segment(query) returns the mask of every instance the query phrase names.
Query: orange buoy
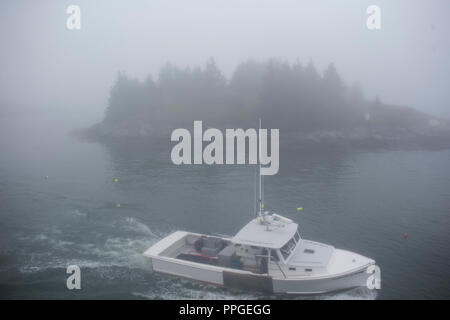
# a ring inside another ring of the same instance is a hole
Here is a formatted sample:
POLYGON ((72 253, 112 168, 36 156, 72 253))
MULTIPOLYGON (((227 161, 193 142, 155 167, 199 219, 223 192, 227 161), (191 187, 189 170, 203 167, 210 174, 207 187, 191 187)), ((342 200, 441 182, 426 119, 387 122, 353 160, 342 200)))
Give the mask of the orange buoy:
POLYGON ((404 235, 403 235, 405 239, 408 238, 408 233, 404 233, 404 235))

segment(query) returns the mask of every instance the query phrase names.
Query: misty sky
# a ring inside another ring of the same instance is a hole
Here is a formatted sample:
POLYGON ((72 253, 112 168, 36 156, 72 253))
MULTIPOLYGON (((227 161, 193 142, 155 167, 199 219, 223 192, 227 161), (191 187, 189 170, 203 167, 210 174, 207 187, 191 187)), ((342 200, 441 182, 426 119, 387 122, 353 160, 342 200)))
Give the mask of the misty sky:
POLYGON ((3 0, 0 4, 0 37, 1 41, 0 62, 0 101, 35 107, 67 108, 103 112, 107 104, 109 90, 119 70, 143 80, 149 73, 156 79, 160 67, 169 60, 180 66, 203 65, 209 57, 214 57, 220 67, 229 77, 237 64, 249 58, 260 60, 275 57, 294 62, 298 59, 305 64, 311 59, 321 71, 332 61, 348 84, 360 82, 368 98, 373 98, 377 93, 384 102, 411 106, 450 119, 450 49, 448 32, 450 28, 450 1, 374 0, 317 1, 281 0, 178 0, 116 1, 106 0, 84 1, 21 1, 3 0), (81 30, 70 31, 66 29, 66 9, 71 3, 81 6, 81 30), (366 28, 366 9, 371 3, 381 7, 381 30, 371 31, 366 28))

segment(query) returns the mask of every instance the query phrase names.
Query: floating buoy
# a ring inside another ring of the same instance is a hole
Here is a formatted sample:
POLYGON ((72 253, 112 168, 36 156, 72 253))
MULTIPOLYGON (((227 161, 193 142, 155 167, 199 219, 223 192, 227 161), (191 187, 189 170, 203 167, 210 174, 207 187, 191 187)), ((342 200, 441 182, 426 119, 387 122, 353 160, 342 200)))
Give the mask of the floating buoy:
POLYGON ((297 210, 298 211, 302 211, 304 209, 302 207, 298 207, 297 210))
POLYGON ((119 208, 120 208, 121 205, 120 204, 116 204, 116 207, 119 208))
POLYGON ((115 183, 119 182, 119 181, 116 177, 114 180, 115 183))
POLYGON ((408 233, 404 233, 403 235, 405 239, 408 238, 408 233))

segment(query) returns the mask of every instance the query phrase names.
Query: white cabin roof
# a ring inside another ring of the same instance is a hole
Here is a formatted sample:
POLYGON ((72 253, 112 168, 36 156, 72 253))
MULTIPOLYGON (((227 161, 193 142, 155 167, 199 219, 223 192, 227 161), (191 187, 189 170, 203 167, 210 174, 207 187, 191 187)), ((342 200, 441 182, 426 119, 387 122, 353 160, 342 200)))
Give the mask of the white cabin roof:
POLYGON ((245 226, 232 238, 232 242, 236 244, 250 245, 274 249, 279 249, 291 239, 296 233, 298 226, 296 223, 292 222, 288 223, 284 222, 283 223, 277 222, 277 225, 271 224, 267 229, 267 226, 261 223, 260 217, 252 220, 245 226))
POLYGON ((327 266, 332 255, 334 250, 333 246, 321 243, 308 240, 302 239, 295 249, 294 253, 290 257, 288 261, 289 265, 304 267, 325 267, 327 266))

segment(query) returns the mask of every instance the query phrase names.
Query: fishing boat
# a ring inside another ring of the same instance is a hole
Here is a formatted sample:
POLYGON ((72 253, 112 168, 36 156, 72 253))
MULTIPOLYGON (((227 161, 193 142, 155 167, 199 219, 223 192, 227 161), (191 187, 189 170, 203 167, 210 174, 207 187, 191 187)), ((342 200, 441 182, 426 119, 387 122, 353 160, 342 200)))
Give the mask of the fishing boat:
POLYGON ((259 197, 255 217, 233 237, 202 234, 184 231, 176 231, 157 242, 144 252, 144 256, 149 258, 150 269, 156 272, 217 285, 255 291, 255 290, 271 294, 316 294, 349 289, 367 285, 369 267, 375 264, 374 260, 359 254, 314 241, 303 239, 297 223, 290 219, 264 210, 261 179, 259 174, 259 197))

